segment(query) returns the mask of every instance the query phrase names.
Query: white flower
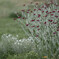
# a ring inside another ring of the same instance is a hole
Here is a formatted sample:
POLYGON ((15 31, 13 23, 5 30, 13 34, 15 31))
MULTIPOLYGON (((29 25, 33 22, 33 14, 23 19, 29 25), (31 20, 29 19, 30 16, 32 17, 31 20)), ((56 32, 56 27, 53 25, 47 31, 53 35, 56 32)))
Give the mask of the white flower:
POLYGON ((18 37, 18 35, 15 36, 18 37))
POLYGON ((20 44, 18 41, 18 46, 20 44))
POLYGON ((21 40, 20 38, 19 42, 23 41, 21 40))
POLYGON ((9 34, 8 37, 11 37, 13 35, 9 34))

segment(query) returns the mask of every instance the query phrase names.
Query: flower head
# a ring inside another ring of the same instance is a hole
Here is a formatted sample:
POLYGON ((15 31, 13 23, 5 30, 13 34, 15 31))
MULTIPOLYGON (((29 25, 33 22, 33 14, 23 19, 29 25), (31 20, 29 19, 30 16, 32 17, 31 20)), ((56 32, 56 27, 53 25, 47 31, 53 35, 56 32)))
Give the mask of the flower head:
POLYGON ((38 18, 41 17, 40 13, 39 15, 38 13, 38 18))

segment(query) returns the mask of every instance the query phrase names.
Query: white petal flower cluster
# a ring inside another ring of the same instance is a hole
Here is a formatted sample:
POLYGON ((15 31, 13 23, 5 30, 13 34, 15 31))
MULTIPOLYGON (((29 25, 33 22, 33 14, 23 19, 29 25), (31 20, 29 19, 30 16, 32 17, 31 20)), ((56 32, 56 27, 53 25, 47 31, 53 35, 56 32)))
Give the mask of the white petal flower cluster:
POLYGON ((2 39, 0 43, 0 48, 1 46, 0 50, 4 52, 13 51, 15 53, 20 53, 27 52, 33 50, 34 50, 35 46, 35 45, 34 41, 32 37, 27 38, 29 39, 24 39, 24 38, 19 40, 18 37, 18 35, 14 36, 12 34, 8 34, 7 36, 7 34, 3 34, 1 38, 2 39))

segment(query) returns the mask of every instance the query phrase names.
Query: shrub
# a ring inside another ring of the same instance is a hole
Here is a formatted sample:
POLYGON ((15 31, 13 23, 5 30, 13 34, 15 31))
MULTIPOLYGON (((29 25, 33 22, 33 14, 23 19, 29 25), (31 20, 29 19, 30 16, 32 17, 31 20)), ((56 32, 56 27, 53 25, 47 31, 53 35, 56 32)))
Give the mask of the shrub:
POLYGON ((22 39, 18 40, 18 35, 16 36, 11 35, 13 34, 3 34, 1 38, 2 40, 0 42, 0 57, 1 59, 8 56, 8 54, 12 54, 11 55, 15 54, 19 54, 26 53, 30 51, 35 50, 35 44, 32 38, 32 37, 27 38, 29 39, 22 39))
POLYGON ((47 56, 47 58, 51 58, 50 59, 54 57, 55 55, 55 59, 57 59, 58 55, 59 47, 59 42, 58 44, 59 40, 59 24, 58 26, 59 22, 59 5, 57 5, 57 3, 50 2, 50 3, 41 4, 39 8, 38 5, 38 3, 34 4, 32 4, 34 7, 35 8, 31 10, 31 9, 26 10, 28 11, 23 10, 22 13, 24 16, 25 14, 26 20, 22 18, 20 17, 18 17, 17 21, 19 22, 22 28, 25 32, 26 35, 28 36, 32 36, 34 40, 35 44, 36 51, 37 51, 40 56, 41 59, 44 57, 42 56, 47 56), (25 20, 25 22, 23 21, 25 20))

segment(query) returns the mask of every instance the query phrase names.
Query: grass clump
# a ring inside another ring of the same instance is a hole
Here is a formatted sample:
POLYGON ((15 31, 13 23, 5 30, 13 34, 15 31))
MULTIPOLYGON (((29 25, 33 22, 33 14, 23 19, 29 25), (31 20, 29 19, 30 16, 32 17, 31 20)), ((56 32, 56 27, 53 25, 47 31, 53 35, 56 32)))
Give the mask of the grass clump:
POLYGON ((39 59, 39 55, 35 52, 34 51, 30 51, 30 52, 26 54, 26 59, 39 59))
POLYGON ((18 16, 21 16, 22 18, 22 16, 21 12, 13 12, 8 16, 11 18, 18 18, 18 16))

